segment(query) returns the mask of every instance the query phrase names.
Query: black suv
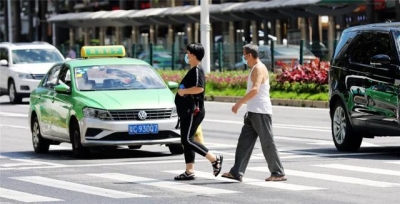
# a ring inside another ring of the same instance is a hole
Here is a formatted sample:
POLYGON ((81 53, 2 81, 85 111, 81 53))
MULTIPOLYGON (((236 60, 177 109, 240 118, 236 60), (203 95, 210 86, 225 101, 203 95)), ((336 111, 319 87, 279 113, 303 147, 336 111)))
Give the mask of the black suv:
POLYGON ((348 28, 344 30, 336 48, 331 63, 331 67, 329 73, 329 102, 333 141, 336 147, 339 151, 356 151, 360 148, 363 138, 374 138, 374 136, 400 136, 400 122, 399 118, 400 112, 400 30, 400 22, 388 23, 364 25, 348 28))

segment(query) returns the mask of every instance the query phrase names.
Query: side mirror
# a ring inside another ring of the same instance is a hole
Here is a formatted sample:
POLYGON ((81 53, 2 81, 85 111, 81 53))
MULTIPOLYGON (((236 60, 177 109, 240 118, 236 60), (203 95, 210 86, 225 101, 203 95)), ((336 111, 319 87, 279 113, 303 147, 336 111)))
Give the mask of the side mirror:
POLYGON ((3 59, 4 60, 0 60, 0 66, 8 66, 8 61, 3 59))
POLYGON ((389 65, 391 61, 391 58, 387 55, 383 54, 379 54, 374 56, 370 59, 370 65, 377 66, 385 65, 389 65))
POLYGON ((168 81, 167 84, 168 88, 172 90, 175 89, 179 88, 178 87, 178 83, 170 81, 168 81))
POLYGON ((54 88, 56 92, 61 93, 70 93, 70 87, 66 86, 68 85, 62 84, 60 84, 54 87, 54 88))

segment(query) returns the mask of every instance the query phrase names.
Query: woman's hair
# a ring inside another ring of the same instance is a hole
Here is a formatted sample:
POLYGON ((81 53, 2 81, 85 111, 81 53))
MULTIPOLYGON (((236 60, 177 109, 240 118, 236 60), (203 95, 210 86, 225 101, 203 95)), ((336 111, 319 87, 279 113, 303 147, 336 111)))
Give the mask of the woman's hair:
POLYGON ((191 43, 187 45, 187 51, 188 51, 192 54, 196 56, 197 60, 201 61, 203 58, 205 53, 204 48, 202 45, 203 44, 197 43, 191 43))

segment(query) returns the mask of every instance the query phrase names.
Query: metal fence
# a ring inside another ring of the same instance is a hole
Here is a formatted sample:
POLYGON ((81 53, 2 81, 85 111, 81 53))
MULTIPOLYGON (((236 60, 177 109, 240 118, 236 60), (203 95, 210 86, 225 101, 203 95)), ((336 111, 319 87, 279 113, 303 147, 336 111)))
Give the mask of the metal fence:
MULTIPOLYGON (((326 43, 309 43, 309 46, 305 45, 304 41, 300 41, 300 43, 296 45, 278 45, 273 42, 268 45, 260 45, 259 48, 260 60, 267 65, 267 68, 273 71, 279 62, 290 63, 301 63, 309 61, 316 57, 322 60, 326 61, 330 60, 333 51, 329 52, 326 43)), ((147 43, 149 44, 132 44, 129 46, 125 46, 127 57, 137 58, 147 62, 157 69, 165 69, 178 70, 188 68, 188 65, 184 62, 184 57, 186 53, 186 49, 185 45, 176 44, 172 44, 172 48, 168 48, 164 45, 160 44, 147 43)), ((242 57, 243 53, 242 48, 247 43, 237 43, 233 45, 225 44, 222 42, 218 42, 213 45, 212 51, 210 57, 212 71, 242 70, 247 68, 242 61, 242 57)), ((81 47, 79 44, 72 47, 61 45, 58 48, 65 57, 75 58, 79 58, 81 47)), ((336 47, 336 41, 332 42, 334 47, 336 47)))

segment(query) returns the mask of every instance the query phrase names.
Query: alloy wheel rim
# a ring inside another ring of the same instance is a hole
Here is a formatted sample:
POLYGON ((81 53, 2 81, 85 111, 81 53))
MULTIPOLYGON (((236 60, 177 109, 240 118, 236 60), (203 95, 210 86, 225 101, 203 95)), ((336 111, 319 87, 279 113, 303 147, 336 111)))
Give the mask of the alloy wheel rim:
POLYGON ((10 101, 14 101, 15 97, 15 90, 14 85, 12 82, 10 85, 9 91, 9 95, 10 101))
POLYGON ((33 126, 32 137, 34 147, 38 147, 39 140, 39 136, 40 132, 38 123, 36 121, 33 126))
POLYGON ((345 113, 342 107, 339 106, 336 110, 334 114, 334 118, 333 123, 334 121, 333 127, 333 131, 335 140, 337 143, 338 144, 342 144, 345 138, 346 134, 346 120, 345 113))

